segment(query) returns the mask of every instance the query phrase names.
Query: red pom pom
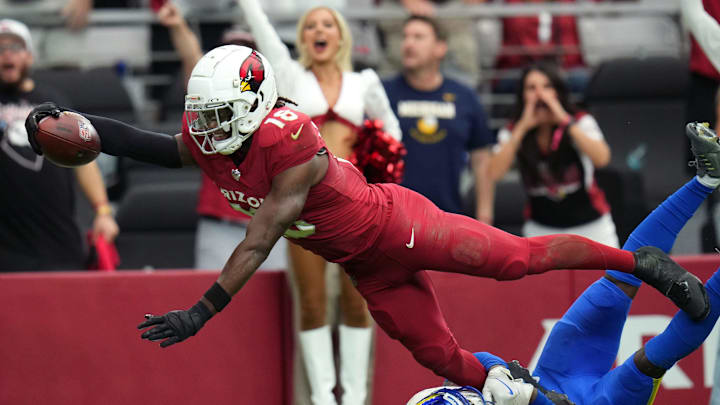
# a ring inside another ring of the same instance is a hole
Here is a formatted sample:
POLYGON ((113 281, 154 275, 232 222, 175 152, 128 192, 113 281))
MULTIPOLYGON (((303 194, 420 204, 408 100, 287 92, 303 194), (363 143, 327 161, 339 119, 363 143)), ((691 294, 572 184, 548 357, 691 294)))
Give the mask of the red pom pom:
POLYGON ((358 134, 358 138, 349 159, 366 177, 369 183, 398 183, 402 181, 404 170, 404 164, 403 157, 406 153, 404 145, 382 130, 384 126, 382 120, 365 120, 358 134))

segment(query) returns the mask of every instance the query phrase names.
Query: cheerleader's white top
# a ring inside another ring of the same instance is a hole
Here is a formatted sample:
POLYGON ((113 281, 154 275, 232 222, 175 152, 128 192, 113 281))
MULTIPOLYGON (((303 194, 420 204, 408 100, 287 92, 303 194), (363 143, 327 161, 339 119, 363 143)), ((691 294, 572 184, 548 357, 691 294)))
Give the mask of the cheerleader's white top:
POLYGON ((401 132, 398 120, 393 112, 384 89, 377 74, 371 69, 366 69, 360 72, 343 72, 341 90, 337 101, 333 107, 329 106, 315 75, 291 57, 290 53, 269 21, 257 0, 244 0, 239 2, 257 44, 259 51, 269 59, 275 73, 279 95, 290 99, 298 104, 298 110, 308 115, 318 127, 328 121, 337 121, 357 130, 362 124, 365 117, 383 120, 384 130, 397 140, 401 140, 401 132))

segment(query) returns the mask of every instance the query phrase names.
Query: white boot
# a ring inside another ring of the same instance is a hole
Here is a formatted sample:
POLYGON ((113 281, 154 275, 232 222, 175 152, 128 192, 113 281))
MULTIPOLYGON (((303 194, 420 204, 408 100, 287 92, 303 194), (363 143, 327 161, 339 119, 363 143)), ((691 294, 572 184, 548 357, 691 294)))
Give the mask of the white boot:
POLYGON ((342 401, 342 405, 361 405, 365 404, 367 394, 368 374, 368 369, 373 327, 365 328, 351 327, 344 325, 339 325, 340 354, 340 379, 343 390, 342 401))
POLYGON ((329 325, 318 328, 304 331, 300 331, 299 336, 300 344, 304 360, 305 367, 311 390, 311 400, 313 405, 337 405, 333 391, 336 384, 336 378, 331 333, 329 325))

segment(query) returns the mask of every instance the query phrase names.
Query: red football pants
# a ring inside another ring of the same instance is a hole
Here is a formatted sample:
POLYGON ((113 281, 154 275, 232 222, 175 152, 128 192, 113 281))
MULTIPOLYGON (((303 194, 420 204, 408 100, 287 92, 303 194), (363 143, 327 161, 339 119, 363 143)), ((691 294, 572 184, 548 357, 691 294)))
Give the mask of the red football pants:
POLYGON ((437 374, 461 385, 470 385, 482 390, 487 372, 469 351, 461 349, 446 324, 428 275, 420 270, 432 270, 465 274, 502 280, 518 279, 528 274, 538 274, 554 269, 614 269, 631 273, 634 268, 634 258, 631 252, 609 247, 575 235, 558 235, 530 238, 517 237, 468 217, 443 212, 423 196, 405 188, 387 185, 386 190, 391 196, 393 206, 392 213, 379 238, 370 249, 343 265, 355 282, 377 324, 391 337, 398 340, 409 349, 417 361, 437 374))

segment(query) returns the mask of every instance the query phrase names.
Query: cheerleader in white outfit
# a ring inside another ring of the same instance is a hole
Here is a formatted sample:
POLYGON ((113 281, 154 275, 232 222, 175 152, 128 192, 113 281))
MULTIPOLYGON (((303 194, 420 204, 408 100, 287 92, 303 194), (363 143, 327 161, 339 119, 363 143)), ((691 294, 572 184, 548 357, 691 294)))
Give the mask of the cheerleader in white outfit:
MULTIPOLYGON (((260 51, 269 59, 275 71, 279 95, 289 98, 297 103, 297 109, 310 116, 319 129, 330 151, 338 157, 348 158, 365 117, 382 120, 388 133, 400 141, 400 128, 378 76, 371 68, 358 73, 352 71, 351 60, 352 39, 344 18, 335 10, 325 7, 316 7, 306 12, 297 23, 297 47, 300 57, 295 61, 268 20, 257 0, 238 0, 260 51)), ((321 257, 290 243, 290 257, 298 291, 301 316, 300 323, 300 344, 311 389, 311 397, 314 405, 336 404, 332 391, 336 383, 331 331, 326 319, 325 261, 321 257)), ((364 405, 366 398, 367 374, 372 335, 370 317, 365 303, 345 273, 341 272, 340 306, 343 323, 339 328, 340 378, 343 390, 342 405, 364 405)))

